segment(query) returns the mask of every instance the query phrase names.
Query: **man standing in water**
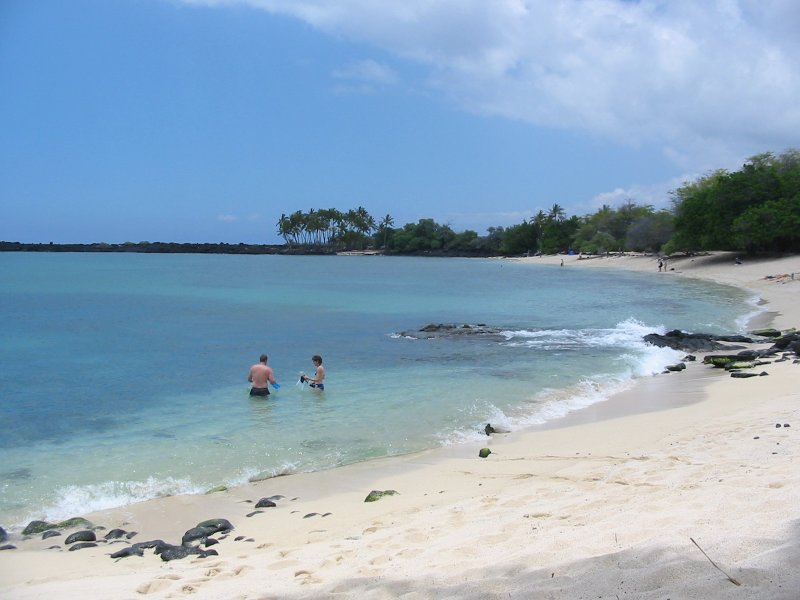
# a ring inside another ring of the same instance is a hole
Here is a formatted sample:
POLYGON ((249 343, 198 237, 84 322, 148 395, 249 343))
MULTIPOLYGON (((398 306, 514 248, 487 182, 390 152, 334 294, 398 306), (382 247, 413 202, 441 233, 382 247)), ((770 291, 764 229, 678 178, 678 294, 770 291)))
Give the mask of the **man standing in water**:
POLYGON ((303 376, 304 380, 309 383, 311 388, 320 390, 324 390, 325 369, 322 365, 322 358, 318 355, 314 355, 312 358, 312 362, 315 367, 315 372, 313 377, 303 376))
POLYGON ((276 382, 272 368, 267 365, 268 357, 266 354, 262 354, 259 359, 259 363, 253 365, 250 369, 248 377, 248 381, 252 383, 252 387, 250 391, 250 396, 268 396, 270 393, 268 384, 275 384, 276 382))

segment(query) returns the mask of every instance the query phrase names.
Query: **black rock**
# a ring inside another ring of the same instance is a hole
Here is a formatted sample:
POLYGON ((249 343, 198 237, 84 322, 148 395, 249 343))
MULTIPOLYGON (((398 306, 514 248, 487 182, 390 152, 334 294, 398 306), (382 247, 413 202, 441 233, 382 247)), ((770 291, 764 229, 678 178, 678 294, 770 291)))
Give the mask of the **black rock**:
POLYGON ((207 547, 214 545, 219 544, 219 540, 218 540, 214 538, 207 538, 204 544, 206 548, 207 547))
POLYGON ((0 543, 5 543, 8 539, 8 535, 6 530, 2 527, 0 527, 0 543))
POLYGON ((34 520, 29 523, 24 529, 22 533, 24 535, 29 535, 43 533, 43 532, 56 527, 56 525, 48 523, 44 521, 38 520, 34 520))
POLYGON ((174 560, 179 560, 191 555, 202 557, 211 556, 218 556, 217 550, 212 549, 208 550, 200 550, 199 548, 192 546, 178 546, 166 544, 161 548, 159 553, 162 560, 166 562, 174 560))
POLYGON ((204 542, 207 538, 217 532, 217 529, 213 527, 203 527, 199 526, 188 530, 184 534, 181 541, 182 545, 187 545, 196 541, 200 543, 204 542))
POLYGON ((7 550, 11 550, 16 549, 16 546, 15 546, 11 544, 8 544, 0 546, 0 551, 7 550))
POLYGON ((62 535, 60 531, 54 530, 48 530, 43 533, 41 539, 46 539, 62 535))
POLYGON ((173 560, 183 559, 191 554, 197 553, 194 547, 168 545, 160 551, 160 555, 162 560, 166 562, 173 560))
POLYGON ((154 539, 156 540, 152 540, 136 543, 135 545, 139 547, 144 549, 148 549, 152 548, 157 549, 161 547, 165 547, 167 544, 163 540, 159 539, 154 539))
POLYGON ((657 334, 648 334, 644 336, 644 340, 649 343, 658 347, 668 347, 673 349, 691 352, 740 349, 742 347, 732 346, 728 346, 719 342, 725 341, 730 342, 753 342, 750 339, 743 336, 718 336, 710 334, 698 333, 688 333, 677 330, 673 330, 663 335, 657 334))
POLYGON ((116 528, 109 531, 103 536, 105 540, 119 539, 127 535, 127 532, 122 529, 116 528))
POLYGON ((749 333, 756 336, 765 337, 776 338, 782 336, 781 331, 773 328, 766 328, 768 329, 763 329, 751 331, 749 333))
POLYGON ((686 369, 686 364, 682 362, 674 365, 669 365, 665 368, 669 371, 674 372, 678 372, 682 371, 686 369))
POLYGON ((87 548, 92 547, 97 547, 98 545, 97 543, 93 542, 80 542, 72 545, 69 549, 71 551, 87 548))
POLYGON ((277 504, 268 498, 262 498, 256 503, 255 507, 258 508, 271 507, 275 507, 278 505, 277 504))
POLYGON ((143 549, 138 544, 134 544, 111 554, 110 557, 115 559, 120 558, 131 556, 143 556, 143 549))
POLYGON ((234 529, 234 526, 226 519, 221 518, 217 519, 213 519, 207 520, 197 524, 197 527, 202 527, 215 528, 213 533, 220 532, 224 533, 230 531, 234 529))
POLYGON ((415 331, 406 331, 400 332, 400 336, 417 339, 431 339, 444 337, 471 336, 486 336, 500 340, 505 340, 502 328, 488 326, 485 324, 428 324, 415 331))
POLYGON ((731 377, 734 378, 749 378, 759 376, 759 374, 751 372, 737 371, 731 371, 731 377))
POLYGON ((69 535, 66 539, 64 543, 68 545, 77 542, 95 542, 97 538, 95 532, 90 530, 82 530, 69 535))

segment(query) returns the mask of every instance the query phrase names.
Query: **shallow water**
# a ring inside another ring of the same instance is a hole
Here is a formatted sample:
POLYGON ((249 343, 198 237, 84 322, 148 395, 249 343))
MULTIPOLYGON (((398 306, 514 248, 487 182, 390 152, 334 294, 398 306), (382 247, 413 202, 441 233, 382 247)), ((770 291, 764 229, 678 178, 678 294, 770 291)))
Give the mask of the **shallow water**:
POLYGON ((499 260, 368 257, 286 257, 282 256, 0 253, 0 413, 5 430, 0 438, 0 525, 15 526, 33 518, 62 518, 167 494, 204 491, 216 485, 242 483, 254 476, 319 469, 476 438, 487 421, 512 427, 542 422, 602 399, 634 378, 657 372, 682 355, 645 346, 640 339, 646 333, 676 328, 693 331, 732 332, 752 308, 744 291, 666 275, 531 265, 499 260), (501 332, 496 335, 419 339, 403 334, 430 323, 485 323, 501 332), (248 397, 247 370, 266 351, 282 387, 266 400, 248 397), (323 355, 328 377, 322 394, 296 384, 300 371, 313 372, 310 355, 323 355))

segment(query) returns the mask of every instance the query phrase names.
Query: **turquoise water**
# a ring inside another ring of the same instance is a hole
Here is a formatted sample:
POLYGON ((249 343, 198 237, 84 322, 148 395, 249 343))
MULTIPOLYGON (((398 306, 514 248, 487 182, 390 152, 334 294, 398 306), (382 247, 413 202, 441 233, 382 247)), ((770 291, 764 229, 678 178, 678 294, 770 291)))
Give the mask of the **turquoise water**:
POLYGON ((280 256, 0 253, 0 419, 0 525, 13 528, 33 518, 59 519, 167 494, 201 493, 213 486, 243 483, 254 477, 319 469, 479 438, 486 421, 517 428, 551 419, 604 398, 636 377, 653 374, 682 355, 643 345, 643 334, 675 328, 693 331, 729 332, 739 330, 743 315, 753 310, 744 291, 667 275, 530 265, 500 260, 364 257, 284 257, 280 256), (432 340, 402 334, 430 323, 486 323, 503 333, 432 340), (247 371, 264 351, 282 387, 266 400, 248 397, 247 371), (323 355, 328 376, 323 394, 296 385, 300 371, 312 372, 311 355, 323 355))

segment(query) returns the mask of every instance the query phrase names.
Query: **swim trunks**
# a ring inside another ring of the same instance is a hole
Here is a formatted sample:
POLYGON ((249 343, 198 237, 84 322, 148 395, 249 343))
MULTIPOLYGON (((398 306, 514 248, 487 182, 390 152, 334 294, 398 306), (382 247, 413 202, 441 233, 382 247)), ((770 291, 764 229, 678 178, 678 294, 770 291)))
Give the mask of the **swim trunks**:
POLYGON ((324 384, 320 383, 313 383, 309 384, 311 388, 316 388, 322 390, 324 390, 324 384))
POLYGON ((250 396, 267 396, 271 393, 270 392, 268 387, 260 388, 253 387, 250 391, 250 396))

